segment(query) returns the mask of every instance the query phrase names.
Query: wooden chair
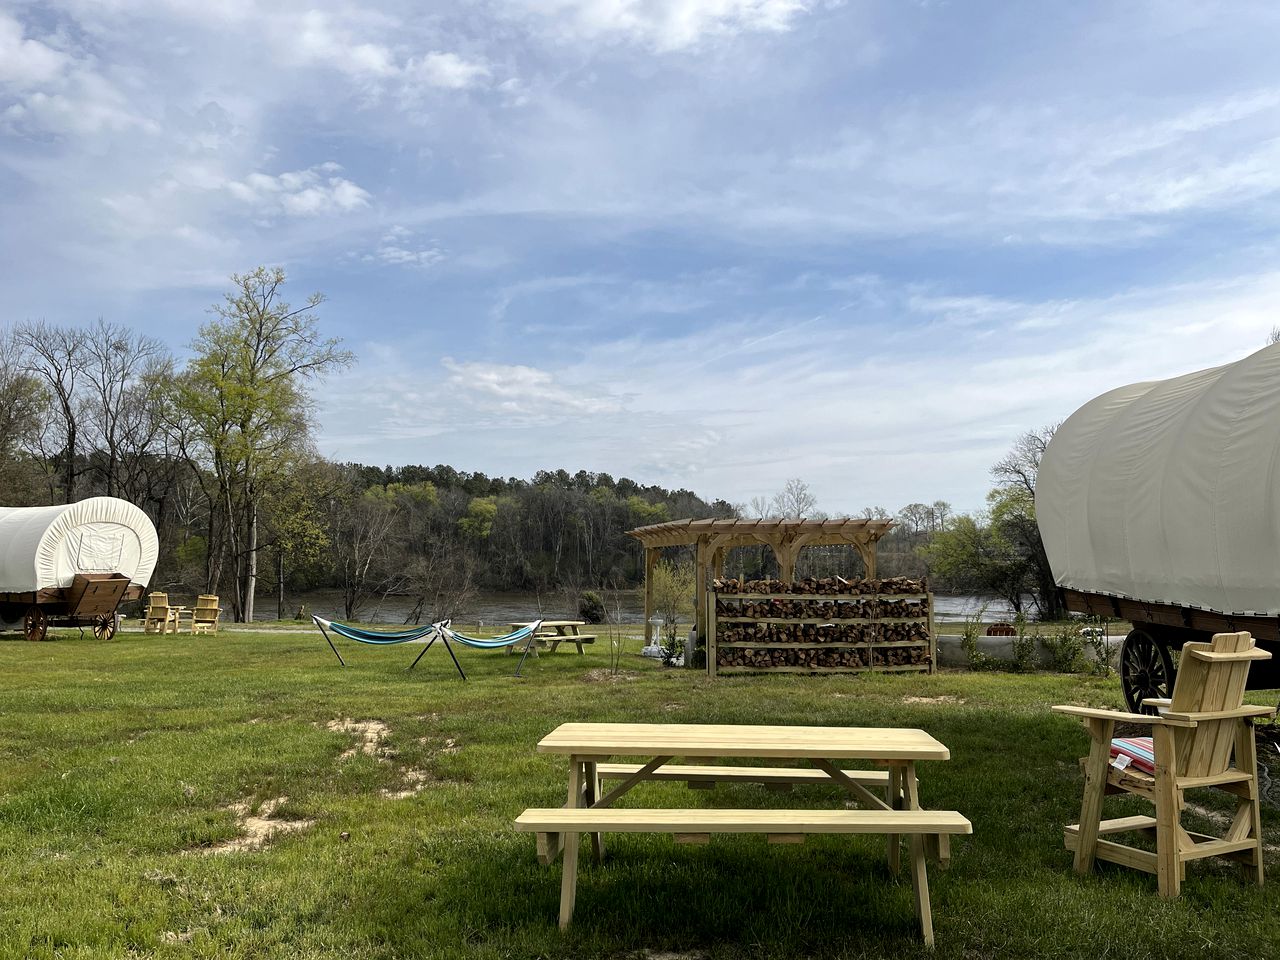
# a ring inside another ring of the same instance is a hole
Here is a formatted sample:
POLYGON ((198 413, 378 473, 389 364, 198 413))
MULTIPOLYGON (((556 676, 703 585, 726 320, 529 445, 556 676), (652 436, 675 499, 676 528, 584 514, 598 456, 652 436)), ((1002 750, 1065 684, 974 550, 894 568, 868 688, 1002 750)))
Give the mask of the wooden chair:
POLYGON ((217 633, 220 611, 218 595, 200 595, 192 612, 191 634, 203 633, 217 633))
POLYGON ((152 592, 148 599, 148 606, 144 619, 144 632, 165 634, 170 632, 171 625, 176 634, 176 623, 177 611, 170 606, 167 593, 152 592))
POLYGON ((1085 787, 1079 823, 1065 827, 1066 848, 1075 852, 1074 867, 1078 873, 1089 873, 1096 858, 1157 874, 1160 896, 1177 897, 1188 860, 1217 855, 1239 861, 1259 886, 1264 880, 1257 763, 1252 718, 1275 715, 1277 708, 1242 704, 1250 663, 1271 658, 1270 652, 1256 648, 1249 632, 1214 635, 1212 642, 1185 644, 1171 699, 1145 699, 1142 705, 1157 708, 1158 716, 1069 706, 1053 706, 1055 712, 1083 718, 1091 739, 1090 755, 1084 760, 1085 787), (1186 830, 1181 821, 1186 789, 1215 788, 1237 797, 1236 811, 1224 836, 1215 837, 1186 830), (1155 815, 1102 820, 1103 795, 1119 793, 1140 795, 1155 804, 1155 815), (1150 742, 1112 741, 1116 721, 1151 726, 1150 742), (1100 838, 1128 832, 1154 835, 1156 852, 1100 838))

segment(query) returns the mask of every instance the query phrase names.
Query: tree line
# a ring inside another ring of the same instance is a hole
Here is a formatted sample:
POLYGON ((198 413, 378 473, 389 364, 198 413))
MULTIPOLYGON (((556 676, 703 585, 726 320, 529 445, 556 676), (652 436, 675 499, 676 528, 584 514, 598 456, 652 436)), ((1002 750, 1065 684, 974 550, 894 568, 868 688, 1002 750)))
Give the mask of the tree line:
MULTIPOLYGON (((411 600, 411 618, 454 616, 478 589, 556 591, 635 587, 644 579, 642 554, 628 529, 683 517, 824 516, 805 482, 793 478, 775 497, 739 505, 590 471, 544 470, 527 479, 464 472, 447 465, 375 466, 327 461, 314 450, 312 387, 356 360, 336 339, 321 336, 317 311, 325 299, 314 293, 296 308, 284 300, 285 271, 264 267, 236 276, 180 363, 160 341, 101 319, 85 328, 27 321, 0 330, 0 503, 19 506, 69 502, 96 495, 118 496, 143 508, 155 523, 162 548, 153 587, 179 593, 218 593, 236 620, 253 620, 258 599, 271 596, 278 616, 286 616, 286 598, 318 587, 341 589, 345 616, 356 618, 388 595, 411 600)), ((1041 597, 1046 577, 1031 498, 1034 480, 1020 446, 1003 467, 989 512, 957 516, 945 501, 909 504, 895 513, 868 507, 861 516, 896 519, 897 525, 880 544, 881 575, 932 576, 937 588, 996 593, 1021 604, 1027 593, 1041 597)), ((806 549, 801 575, 857 572, 859 562, 849 547, 806 549)), ((773 560, 768 550, 739 549, 728 562, 735 576, 769 576, 773 560)))

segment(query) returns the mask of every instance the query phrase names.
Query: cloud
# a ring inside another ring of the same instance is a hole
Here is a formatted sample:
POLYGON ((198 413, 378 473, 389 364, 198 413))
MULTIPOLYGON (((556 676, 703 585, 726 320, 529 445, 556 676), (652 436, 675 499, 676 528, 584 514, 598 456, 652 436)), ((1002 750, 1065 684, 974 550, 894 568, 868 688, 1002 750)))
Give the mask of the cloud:
POLYGON ((369 193, 348 179, 334 175, 342 169, 335 163, 329 162, 303 170, 287 172, 277 175, 253 173, 241 180, 228 182, 224 188, 232 197, 264 216, 282 213, 289 216, 314 216, 350 212, 367 206, 371 198, 369 193))
MULTIPOLYGON (((403 71, 410 85, 425 85, 433 88, 459 90, 475 86, 490 76, 489 68, 481 63, 468 61, 453 52, 431 52, 419 58, 408 60, 403 71)), ((509 80, 504 82, 507 89, 511 89, 509 80)))
POLYGON ((361 256, 360 260, 367 263, 377 262, 391 266, 415 267, 424 268, 438 264, 446 258, 446 252, 438 243, 431 241, 425 244, 415 240, 412 230, 397 225, 390 228, 382 237, 374 250, 361 256))
POLYGON ((25 36, 23 26, 14 18, 0 10, 0 86, 10 86, 20 90, 38 87, 61 78, 71 64, 71 58, 65 53, 50 46, 39 40, 25 36))
POLYGON ((579 40, 592 41, 601 39, 623 41, 665 52, 688 50, 712 38, 724 38, 747 32, 784 32, 790 29, 793 20, 813 7, 813 0, 535 0, 532 4, 521 4, 529 13, 550 19, 562 35, 579 40))

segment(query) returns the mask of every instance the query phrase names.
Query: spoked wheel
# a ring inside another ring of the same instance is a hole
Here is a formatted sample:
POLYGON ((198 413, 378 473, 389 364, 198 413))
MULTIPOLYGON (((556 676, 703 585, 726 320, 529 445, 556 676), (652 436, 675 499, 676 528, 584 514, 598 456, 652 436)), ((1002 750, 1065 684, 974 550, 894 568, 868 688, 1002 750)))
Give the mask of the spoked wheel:
POLYGON ((48 627, 48 620, 44 611, 39 606, 33 605, 28 608, 24 617, 24 632, 27 640, 34 641, 42 641, 46 639, 48 627))
POLYGON ((1166 643, 1158 640, 1144 629, 1135 628, 1126 637, 1121 650, 1120 659, 1122 687, 1126 702, 1131 712, 1156 714, 1155 708, 1143 705, 1141 701, 1146 698, 1169 698, 1173 688, 1175 673, 1172 657, 1166 643))
POLYGON ((92 629, 95 637, 99 640, 105 641, 110 640, 114 637, 117 627, 117 617, 113 614, 105 614, 98 617, 94 620, 92 629))

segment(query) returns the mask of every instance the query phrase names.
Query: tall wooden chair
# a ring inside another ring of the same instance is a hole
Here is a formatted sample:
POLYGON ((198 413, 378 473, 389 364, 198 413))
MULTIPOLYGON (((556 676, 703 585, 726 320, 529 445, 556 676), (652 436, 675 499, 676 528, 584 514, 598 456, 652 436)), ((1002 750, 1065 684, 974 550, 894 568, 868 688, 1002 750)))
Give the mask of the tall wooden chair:
POLYGON ((148 602, 148 607, 144 617, 144 632, 165 634, 170 632, 170 627, 176 634, 177 626, 177 610, 170 606, 167 593, 154 592, 149 595, 148 602))
POLYGON ((1271 658, 1270 652, 1256 648, 1249 632, 1216 634, 1210 643, 1185 644, 1171 699, 1144 699, 1143 705, 1158 709, 1158 716, 1069 706, 1053 706, 1055 712, 1083 718, 1091 739, 1090 755, 1084 760, 1085 786, 1079 824, 1065 826, 1065 847, 1075 852, 1075 871, 1088 874, 1096 858, 1157 874, 1160 896, 1177 897, 1188 860, 1218 855, 1241 862, 1258 885, 1264 883, 1257 762, 1252 718, 1274 715, 1277 708, 1242 704, 1250 663, 1271 658), (1214 837, 1186 830, 1181 821, 1186 789, 1214 787, 1237 798, 1235 814, 1224 836, 1214 837), (1135 816, 1102 820, 1103 795, 1119 793, 1140 795, 1155 804, 1155 816, 1135 816), (1100 838, 1128 832, 1154 835, 1156 852, 1100 838), (1116 721, 1150 726, 1153 736, 1112 740, 1116 721))
POLYGON ((220 610, 218 595, 200 595, 192 612, 191 634, 205 633, 217 633, 220 610))

